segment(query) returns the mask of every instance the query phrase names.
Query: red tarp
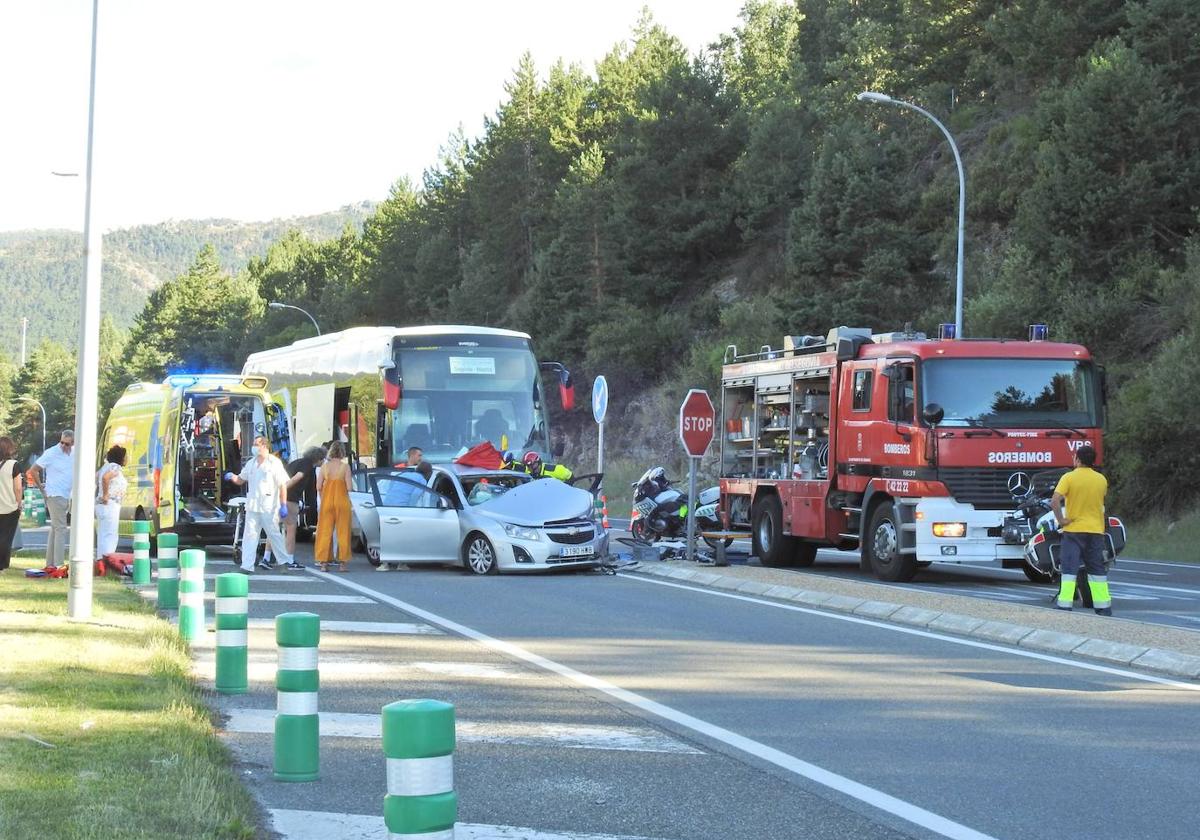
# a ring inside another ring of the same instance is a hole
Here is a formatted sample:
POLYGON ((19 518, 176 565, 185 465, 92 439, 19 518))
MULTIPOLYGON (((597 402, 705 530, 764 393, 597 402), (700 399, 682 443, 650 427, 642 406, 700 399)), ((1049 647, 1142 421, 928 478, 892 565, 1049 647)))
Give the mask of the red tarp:
POLYGON ((486 441, 475 446, 459 457, 455 459, 454 463, 486 469, 500 469, 503 464, 502 454, 496 449, 492 443, 486 441))

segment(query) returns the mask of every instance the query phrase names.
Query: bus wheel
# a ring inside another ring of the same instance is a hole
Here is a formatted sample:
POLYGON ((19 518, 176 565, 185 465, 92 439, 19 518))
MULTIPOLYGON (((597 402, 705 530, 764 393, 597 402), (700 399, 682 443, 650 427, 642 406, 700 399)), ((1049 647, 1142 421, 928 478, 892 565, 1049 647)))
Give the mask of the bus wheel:
POLYGON ((863 549, 864 559, 868 558, 876 576, 882 580, 893 582, 910 581, 918 571, 915 555, 903 555, 899 553, 899 526, 894 507, 891 502, 883 502, 875 508, 871 517, 863 549))
POLYGON ((754 504, 752 516, 753 550, 762 565, 768 567, 781 567, 797 565, 796 538, 782 534, 782 505, 777 495, 767 495, 754 504))

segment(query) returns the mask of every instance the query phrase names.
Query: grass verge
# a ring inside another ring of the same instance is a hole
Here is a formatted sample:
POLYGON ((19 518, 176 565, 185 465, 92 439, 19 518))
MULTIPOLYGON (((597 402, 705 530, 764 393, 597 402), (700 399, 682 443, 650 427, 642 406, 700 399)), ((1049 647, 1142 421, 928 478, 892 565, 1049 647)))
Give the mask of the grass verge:
POLYGON ((1123 556, 1139 559, 1152 559, 1176 562, 1200 563, 1200 511, 1196 511, 1174 520, 1152 519, 1128 526, 1128 542, 1123 556))
POLYGON ((66 580, 24 578, 23 569, 42 566, 42 553, 25 551, 14 558, 13 568, 0 575, 0 635, 5 641, 0 666, 0 837, 49 837, 73 840, 104 838, 254 838, 257 820, 255 804, 232 770, 229 754, 215 735, 208 713, 190 676, 190 657, 178 634, 135 594, 111 578, 95 579, 93 620, 82 623, 66 619, 66 580))

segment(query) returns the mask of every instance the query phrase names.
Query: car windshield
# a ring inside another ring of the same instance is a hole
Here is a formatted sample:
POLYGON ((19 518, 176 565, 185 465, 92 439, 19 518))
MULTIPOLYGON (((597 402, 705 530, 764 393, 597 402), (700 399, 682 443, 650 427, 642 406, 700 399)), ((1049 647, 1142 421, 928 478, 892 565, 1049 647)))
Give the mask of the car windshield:
POLYGON ((546 452, 548 447, 538 364, 527 340, 504 337, 465 336, 463 341, 449 343, 456 337, 442 337, 428 347, 415 342, 397 347, 395 361, 402 384, 401 402, 394 414, 393 439, 397 456, 411 446, 423 448, 425 458, 433 463, 449 462, 464 448, 488 441, 498 450, 546 452))
POLYGON ((530 476, 517 473, 502 474, 462 477, 463 489, 467 496, 468 505, 478 505, 498 497, 513 488, 528 481, 530 476))
POLYGON ((1093 428, 1099 426, 1098 391, 1094 366, 1085 361, 1040 359, 936 359, 925 362, 922 368, 922 404, 939 404, 945 412, 941 425, 948 427, 984 426, 1010 428, 1093 428))

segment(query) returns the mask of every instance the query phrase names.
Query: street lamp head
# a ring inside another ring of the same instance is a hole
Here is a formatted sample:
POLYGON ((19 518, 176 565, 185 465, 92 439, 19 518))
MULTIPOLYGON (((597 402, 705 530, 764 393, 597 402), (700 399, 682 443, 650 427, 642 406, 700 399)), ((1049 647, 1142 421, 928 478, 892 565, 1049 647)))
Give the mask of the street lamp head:
POLYGON ((270 309, 280 309, 285 308, 285 305, 279 302, 272 301, 267 304, 270 309))
POLYGON ((894 100, 888 95, 876 92, 869 91, 865 91, 858 94, 856 98, 860 101, 868 101, 880 103, 892 103, 894 100))

